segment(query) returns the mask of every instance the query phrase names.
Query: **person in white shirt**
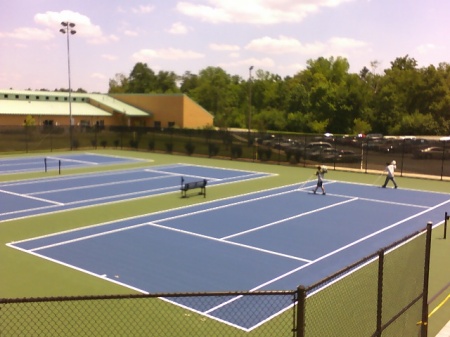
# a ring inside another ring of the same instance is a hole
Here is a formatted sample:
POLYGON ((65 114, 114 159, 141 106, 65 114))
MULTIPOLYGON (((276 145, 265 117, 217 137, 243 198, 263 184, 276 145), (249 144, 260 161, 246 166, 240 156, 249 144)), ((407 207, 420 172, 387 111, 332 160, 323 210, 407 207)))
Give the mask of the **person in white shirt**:
POLYGON ((323 196, 324 195, 326 194, 325 189, 323 185, 324 174, 326 171, 326 169, 325 169, 320 166, 317 167, 316 175, 318 180, 317 179, 317 184, 313 192, 315 195, 318 188, 321 188, 323 196))
POLYGON ((394 177, 395 173, 396 165, 396 161, 394 160, 389 164, 388 162, 385 170, 386 174, 386 178, 385 182, 382 186, 382 188, 386 188, 387 185, 389 181, 392 181, 394 185, 394 188, 397 188, 398 186, 396 182, 394 177))

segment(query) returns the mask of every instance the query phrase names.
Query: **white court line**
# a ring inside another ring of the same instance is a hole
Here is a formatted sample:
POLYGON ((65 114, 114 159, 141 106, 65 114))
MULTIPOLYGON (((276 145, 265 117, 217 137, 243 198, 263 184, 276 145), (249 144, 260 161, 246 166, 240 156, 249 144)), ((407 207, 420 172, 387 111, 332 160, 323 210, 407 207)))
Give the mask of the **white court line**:
POLYGON ((221 239, 225 240, 239 236, 268 227, 269 227, 297 218, 301 217, 318 212, 331 208, 339 206, 343 204, 355 201, 359 199, 360 198, 354 198, 352 199, 351 199, 340 202, 326 206, 306 212, 280 220, 270 223, 241 232, 221 238, 221 239))
MULTIPOLYGON (((99 154, 90 152, 86 152, 83 154, 89 155, 103 157, 113 158, 120 159, 124 159, 132 161, 135 161, 140 162, 138 161, 145 162, 154 162, 154 160, 153 159, 137 158, 123 156, 107 154, 99 154)), ((99 163, 102 164, 110 164, 108 163, 99 163)))
POLYGON ((46 159, 59 160, 63 162, 71 162, 83 164, 92 165, 98 165, 100 164, 96 162, 92 162, 86 161, 73 159, 60 157, 54 157, 50 156, 45 158, 48 158, 46 159))
POLYGON ((33 252, 41 250, 60 246, 76 242, 78 242, 90 239, 97 237, 105 236, 111 234, 124 231, 131 229, 142 227, 148 225, 147 223, 140 223, 142 224, 137 224, 132 226, 124 227, 99 233, 80 237, 74 239, 63 241, 56 243, 44 246, 42 246, 38 247, 28 250, 33 252))
POLYGON ((33 184, 38 184, 44 182, 48 182, 67 181, 80 179, 101 177, 105 176, 124 175, 142 171, 142 167, 138 169, 134 169, 126 170, 121 169, 113 170, 105 172, 98 172, 86 173, 72 174, 69 176, 58 177, 48 178, 37 178, 26 180, 20 180, 5 182, 0 183, 0 186, 19 186, 33 184))
MULTIPOLYGON (((422 215, 434 209, 442 206, 446 204, 450 203, 450 199, 446 201, 441 203, 419 213, 404 219, 393 224, 354 241, 351 243, 337 249, 316 259, 305 264, 264 283, 250 290, 250 292, 256 291, 268 285, 286 277, 297 272, 314 264, 324 259, 334 255, 355 245, 373 237, 390 229, 397 227, 403 223, 422 215)), ((217 309, 223 306, 225 304, 219 304, 218 306, 211 308, 207 311, 208 313, 217 309)), ((226 302, 228 304, 237 300, 243 296, 239 296, 226 302)))
POLYGON ((65 241, 61 241, 57 243, 49 245, 34 248, 29 251, 36 251, 63 245, 70 243, 86 240, 97 237, 105 236, 109 234, 124 231, 131 229, 147 226, 155 227, 184 234, 198 237, 231 245, 237 246, 254 250, 272 255, 280 256, 299 261, 306 262, 310 262, 310 260, 304 259, 294 256, 275 252, 248 245, 223 240, 219 238, 216 238, 205 235, 164 226, 152 222, 148 222, 135 225, 112 230, 90 235, 88 235, 65 241))
POLYGON ((157 170, 145 169, 144 171, 150 172, 153 173, 160 173, 182 178, 183 177, 188 177, 200 179, 205 179, 209 181, 215 181, 220 180, 220 179, 208 177, 193 175, 187 174, 183 174, 171 172, 157 170))
MULTIPOLYGON (((392 205, 404 206, 418 208, 428 209, 430 206, 419 205, 413 204, 404 203, 396 202, 385 200, 376 199, 359 197, 358 196, 359 200, 360 200, 378 203, 384 203, 392 205)), ((343 195, 337 194, 328 194, 327 192, 327 195, 334 196, 349 198, 354 197, 352 196, 343 195)))
POLYGON ((2 190, 0 190, 0 193, 3 193, 12 195, 24 198, 40 201, 56 205, 60 205, 61 206, 65 204, 63 203, 62 203, 46 199, 34 197, 29 195, 16 193, 8 191, 2 190))
POLYGON ((315 263, 344 250, 366 240, 375 236, 388 230, 396 227, 410 220, 420 216, 434 209, 450 203, 450 200, 446 200, 448 201, 443 202, 428 209, 411 216, 407 218, 401 220, 391 225, 381 229, 368 235, 361 238, 349 244, 337 249, 314 260, 305 265, 302 266, 271 280, 252 289, 251 291, 256 291, 262 287, 274 282, 282 278, 298 271, 306 267, 315 263))
POLYGON ((80 268, 70 264, 62 262, 62 261, 43 255, 15 246, 12 244, 5 244, 9 247, 35 256, 64 266, 72 269, 86 273, 86 274, 94 276, 103 279, 107 278, 106 279, 111 282, 125 287, 145 294, 149 294, 149 293, 145 291, 140 289, 118 281, 110 277, 106 278, 106 276, 97 274, 82 268, 80 268))
MULTIPOLYGON (((356 241, 348 245, 342 247, 334 251, 320 257, 315 260, 311 261, 304 265, 300 267, 290 271, 252 289, 251 291, 255 291, 267 285, 292 274, 313 264, 335 254, 350 247, 366 240, 369 238, 379 234, 380 233, 397 226, 404 222, 419 216, 428 212, 436 208, 446 204, 450 202, 450 200, 444 202, 415 215, 398 222, 390 226, 371 234, 356 241)), ((237 297, 229 301, 225 302, 225 304, 230 303, 240 298, 241 297, 237 297)), ((165 227, 166 226, 154 225, 156 226, 173 230, 173 229, 165 227)), ((161 214, 167 212, 167 210, 161 211, 161 214)), ((112 221, 107 223, 117 222, 117 220, 112 221)), ((282 193, 278 193, 281 194, 288 193, 287 191, 282 193)), ((216 309, 222 306, 222 305, 218 305, 216 309)), ((214 308, 207 311, 208 312, 214 310, 214 308)), ((94 227, 100 226, 98 224, 93 226, 94 227)), ((215 238, 211 238, 215 240, 220 240, 215 238)), ((376 200, 371 200, 376 202, 378 200, 374 199, 376 200)), ((130 286, 126 285, 125 286, 132 288, 130 286)), ((195 211, 190 214, 196 213, 195 211)), ((249 194, 255 194, 254 192, 249 194)), ((255 198, 256 200, 261 198, 255 198)), ((423 207, 422 205, 417 207, 423 207)), ((272 188, 268 190, 273 190, 272 188)), ((229 199, 228 197, 224 199, 229 199)), ((185 208, 184 206, 180 208, 185 208)), ((29 241, 28 239, 24 241, 29 241)), ((138 218, 143 216, 139 216, 138 218)), ((140 291, 145 292, 146 291, 140 291)))
MULTIPOLYGON (((161 222, 168 221, 193 215, 210 212, 234 206, 253 202, 274 197, 281 195, 297 192, 299 190, 288 190, 281 192, 277 193, 258 197, 250 199, 239 201, 234 202, 227 204, 206 209, 199 210, 170 217, 160 219, 154 221, 156 222, 161 222)), ((252 194, 257 194, 255 193, 249 193, 252 194)), ((235 196, 231 198, 236 198, 235 196)))
MULTIPOLYGON (((57 192, 70 191, 93 188, 98 187, 109 186, 125 184, 136 182, 155 180, 163 179, 169 177, 165 176, 161 176, 159 177, 142 178, 138 179, 122 180, 121 181, 105 183, 93 184, 81 186, 73 187, 58 189, 42 191, 37 192, 29 193, 29 195, 37 195, 57 192)), ((139 192, 134 192, 137 193, 139 192)))
MULTIPOLYGON (((20 180, 14 181, 14 184, 0 184, 0 186, 12 186, 38 183, 50 181, 78 179, 87 176, 92 176, 124 174, 128 174, 132 172, 141 172, 142 168, 137 169, 123 170, 124 169, 113 170, 106 172, 85 174, 87 173, 74 174, 68 177, 56 177, 51 179, 47 178, 41 178, 25 181, 20 180)), ((53 205, 51 206, 41 207, 5 213, 0 213, 1 216, 24 213, 41 210, 44 210, 57 207, 53 205)), ((68 206, 75 205, 92 201, 105 200, 121 196, 123 195, 116 195, 111 197, 98 198, 79 201, 66 203, 63 205, 68 206)), ((0 223, 28 218, 39 215, 47 214, 49 213, 41 213, 39 214, 34 214, 8 219, 0 219, 0 223)), ((135 193, 137 195, 146 192, 163 191, 165 194, 174 193, 173 187, 167 187, 169 188, 148 190, 135 193)), ((256 192, 251 192, 240 195, 241 197, 280 189, 280 186, 267 189, 256 192)), ((151 195, 147 195, 137 196, 130 199, 124 199, 127 201, 160 196, 163 194, 151 195)), ((207 201, 203 204, 205 205, 235 198, 237 196, 231 196, 224 198, 215 200, 207 201)), ((89 204, 69 209, 72 210, 94 207, 98 206, 98 204, 89 204)), ((251 179, 260 179, 265 178, 268 176, 276 176, 277 174, 264 173, 264 176, 256 176, 251 179)), ((119 200, 107 201, 101 205, 105 205, 123 202, 125 200, 119 200)), ((191 205, 171 209, 171 211, 190 208, 193 206, 191 205)), ((56 209, 50 213, 54 214, 67 211, 67 209, 60 210, 56 209)), ((102 226, 109 223, 119 221, 115 220, 110 222, 93 225, 93 227, 102 226)), ((165 213, 169 210, 162 210, 157 212, 152 213, 153 215, 165 213)), ((145 214, 130 218, 136 218, 147 217, 149 214, 145 214)), ((179 167, 184 165, 177 164, 169 166, 172 167, 179 167)), ((157 167, 169 167, 167 165, 154 166, 157 167)), ((223 185, 231 183, 235 181, 224 182, 223 185)), ((188 164, 183 166, 197 166, 188 164)), ((126 195, 134 195, 130 193, 126 195)), ((177 184, 177 189, 180 187, 177 184)))

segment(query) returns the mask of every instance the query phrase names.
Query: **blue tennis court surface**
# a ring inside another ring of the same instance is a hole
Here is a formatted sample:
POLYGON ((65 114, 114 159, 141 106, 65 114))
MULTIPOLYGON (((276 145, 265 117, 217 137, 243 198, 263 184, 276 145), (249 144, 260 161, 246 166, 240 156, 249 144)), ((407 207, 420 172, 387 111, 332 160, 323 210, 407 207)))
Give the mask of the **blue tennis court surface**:
MULTIPOLYGON (((397 189, 382 189, 373 186, 327 181, 327 196, 309 193, 314 181, 301 186, 288 186, 146 215, 9 244, 9 246, 145 293, 229 291, 242 290, 292 290, 301 285, 310 285, 391 243, 424 227, 428 221, 440 223, 450 203, 450 194, 397 189)), ((257 306, 257 298, 249 296, 217 298, 217 302, 206 308, 190 298, 171 298, 167 300, 243 330, 250 331, 290 307, 293 303, 280 301, 276 307, 259 306, 260 317, 252 321, 242 319, 243 312, 251 306, 257 306)))
POLYGON ((43 179, 24 180, 0 183, 0 221, 21 218, 29 216, 113 202, 121 201, 180 191, 181 177, 185 182, 196 181, 206 179, 209 186, 270 176, 267 173, 182 164, 176 164, 168 166, 156 166, 144 168, 55 177, 43 179))
POLYGON ((123 164, 137 162, 141 162, 144 160, 133 158, 116 156, 102 155, 90 153, 79 153, 75 154, 66 154, 47 156, 19 157, 15 158, 8 158, 4 157, 0 159, 0 174, 8 174, 45 171, 45 169, 50 170, 59 170, 61 165, 61 169, 72 168, 76 168, 93 166, 104 165, 123 164))

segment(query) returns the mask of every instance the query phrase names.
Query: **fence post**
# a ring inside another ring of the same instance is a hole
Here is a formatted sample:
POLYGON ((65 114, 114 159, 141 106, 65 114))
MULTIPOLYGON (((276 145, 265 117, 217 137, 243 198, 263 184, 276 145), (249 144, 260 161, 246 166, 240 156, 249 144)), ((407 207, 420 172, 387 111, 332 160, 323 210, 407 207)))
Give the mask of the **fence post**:
POLYGON ((296 329, 296 334, 293 335, 296 337, 305 337, 305 312, 306 292, 306 288, 303 286, 299 286, 297 289, 297 326, 293 328, 296 329))
POLYGON ((379 250, 378 253, 378 279, 377 302, 377 306, 376 331, 374 335, 372 336, 379 337, 382 335, 382 322, 383 296, 384 262, 384 250, 379 250))
POLYGON ((447 229, 447 221, 449 220, 449 216, 447 212, 445 212, 444 230, 444 235, 443 239, 446 239, 447 229))
POLYGON ((422 318, 421 333, 421 337, 427 337, 428 329, 428 297, 429 275, 430 264, 431 242, 432 226, 432 222, 427 222, 426 245, 425 253, 424 274, 423 290, 422 309, 422 318))

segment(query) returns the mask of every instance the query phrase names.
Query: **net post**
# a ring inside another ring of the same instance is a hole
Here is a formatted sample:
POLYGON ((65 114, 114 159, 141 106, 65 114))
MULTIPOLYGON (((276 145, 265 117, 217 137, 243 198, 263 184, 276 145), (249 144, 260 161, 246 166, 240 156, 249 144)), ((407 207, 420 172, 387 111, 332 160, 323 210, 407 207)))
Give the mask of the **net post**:
POLYGON ((59 160, 58 164, 59 172, 59 176, 61 173, 61 160, 59 160))
POLYGON ((421 332, 420 337, 428 337, 428 298, 429 276, 430 266, 431 244, 432 222, 427 222, 426 239, 425 255, 424 272, 423 290, 422 309, 422 317, 421 332))
POLYGON ((47 172, 47 159, 45 156, 44 160, 44 164, 45 172, 47 172))

